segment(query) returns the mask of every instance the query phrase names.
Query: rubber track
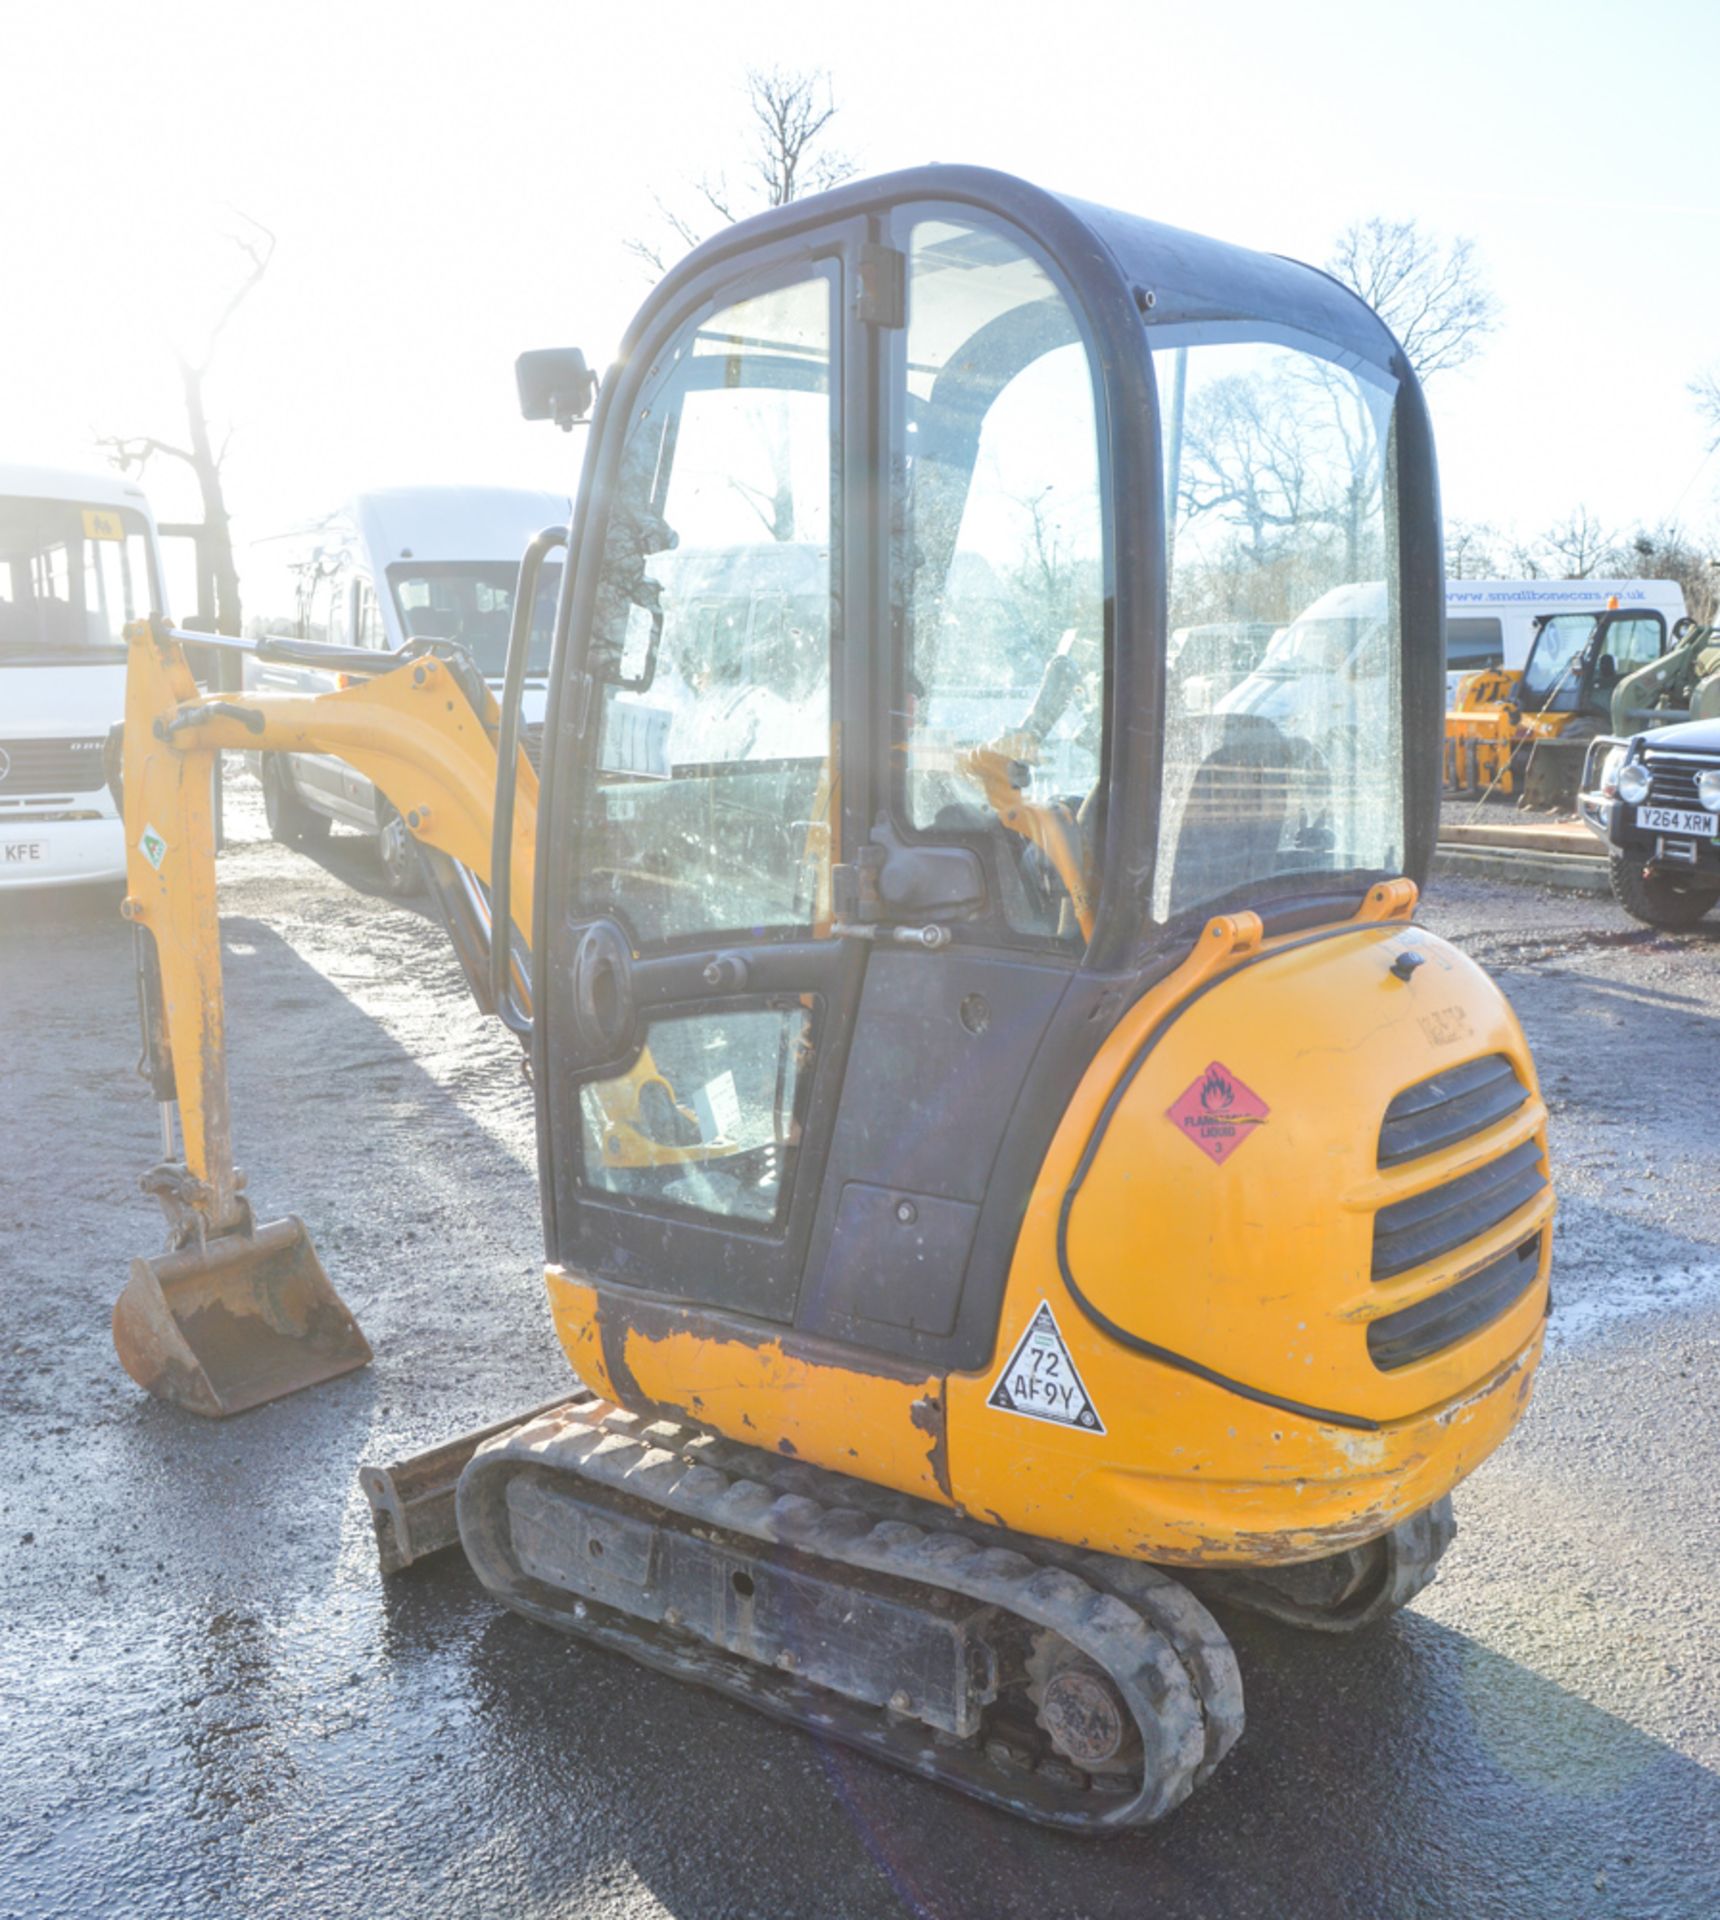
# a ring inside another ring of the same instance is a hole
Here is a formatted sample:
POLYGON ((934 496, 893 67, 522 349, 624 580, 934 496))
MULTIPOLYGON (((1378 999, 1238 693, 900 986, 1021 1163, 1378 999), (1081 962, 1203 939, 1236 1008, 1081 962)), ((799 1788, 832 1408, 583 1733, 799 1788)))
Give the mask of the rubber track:
POLYGON ((651 1667, 711 1686, 771 1714, 916 1774, 1042 1823, 1090 1834, 1115 1833, 1162 1818, 1205 1778, 1242 1730, 1241 1689, 1234 1658, 1216 1622, 1193 1595, 1156 1568, 1070 1551, 961 1520, 948 1510, 686 1428, 604 1409, 547 1416, 486 1445, 467 1469, 458 1492, 462 1543, 482 1582, 511 1608, 559 1629, 617 1648, 651 1667), (512 1568, 507 1543, 506 1484, 521 1471, 609 1488, 649 1515, 666 1515, 822 1560, 954 1592, 1064 1637, 1111 1675, 1141 1730, 1144 1770, 1136 1792, 1090 1787, 1072 1766, 1056 1761, 1034 1770, 1000 1756, 989 1743, 949 1743, 915 1720, 872 1710, 786 1673, 572 1595, 561 1598, 512 1568))

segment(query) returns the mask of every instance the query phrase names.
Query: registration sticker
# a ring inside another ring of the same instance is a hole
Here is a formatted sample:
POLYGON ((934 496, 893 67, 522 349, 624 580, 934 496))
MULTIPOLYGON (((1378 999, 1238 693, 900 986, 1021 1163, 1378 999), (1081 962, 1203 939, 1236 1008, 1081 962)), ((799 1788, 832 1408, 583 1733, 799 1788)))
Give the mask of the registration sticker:
POLYGON ((725 1070, 693 1093, 693 1105, 700 1124, 703 1142, 734 1142, 740 1134, 743 1116, 741 1104, 731 1070, 725 1070))
POLYGON ((124 539, 125 531, 119 515, 111 510, 84 508, 82 514, 83 527, 86 539, 119 541, 124 539))
POLYGON ((986 1404, 993 1409, 1102 1434, 1106 1430, 1078 1373, 1047 1301, 1042 1300, 1031 1322, 992 1389, 986 1404))
POLYGON ((146 825, 138 843, 138 850, 154 869, 159 872, 168 849, 166 841, 153 826, 146 825))

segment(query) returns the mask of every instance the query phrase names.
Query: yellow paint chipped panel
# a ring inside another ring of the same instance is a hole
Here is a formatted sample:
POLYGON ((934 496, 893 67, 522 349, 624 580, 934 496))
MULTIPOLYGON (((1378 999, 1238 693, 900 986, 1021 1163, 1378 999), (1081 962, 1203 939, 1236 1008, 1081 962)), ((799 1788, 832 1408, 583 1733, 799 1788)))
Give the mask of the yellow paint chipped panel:
POLYGON ((944 1456, 942 1379, 931 1375, 904 1376, 861 1370, 795 1345, 793 1334, 767 1339, 724 1337, 719 1316, 655 1302, 633 1310, 620 1289, 599 1290, 582 1277, 555 1265, 546 1268, 546 1283, 557 1332, 576 1371, 603 1397, 640 1410, 669 1408, 717 1432, 931 1500, 948 1501, 938 1476, 944 1456))

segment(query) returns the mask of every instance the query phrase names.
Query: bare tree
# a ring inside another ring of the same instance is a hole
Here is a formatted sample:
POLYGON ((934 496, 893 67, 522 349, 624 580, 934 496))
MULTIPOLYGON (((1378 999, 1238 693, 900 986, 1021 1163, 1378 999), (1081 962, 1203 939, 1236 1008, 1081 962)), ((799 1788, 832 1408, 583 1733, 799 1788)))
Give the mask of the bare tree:
POLYGON ((1707 431, 1707 451, 1712 452, 1720 447, 1720 369, 1710 369, 1689 383, 1689 390, 1707 431))
POLYGON ((238 214, 239 228, 228 236, 243 265, 232 291, 212 323, 197 355, 176 354, 185 409, 188 446, 182 446, 149 436, 99 436, 97 442, 121 471, 140 474, 157 455, 179 460, 192 468, 199 490, 204 517, 198 533, 198 621, 220 632, 237 635, 241 630, 238 578, 222 481, 222 467, 232 435, 229 428, 217 451, 211 434, 204 388, 223 334, 237 312, 266 274, 276 246, 275 235, 249 216, 238 214))
POLYGON ((1562 520, 1556 523, 1541 536, 1540 546, 1549 561, 1553 563, 1554 577, 1581 580, 1599 571, 1612 559, 1617 543, 1617 536, 1606 529, 1585 505, 1579 505, 1562 520))
POLYGON ((1459 580, 1497 578, 1499 539, 1497 531, 1489 523, 1447 518, 1444 529, 1445 578, 1459 580))
POLYGON ((1720 557, 1716 557, 1717 542, 1711 537, 1691 536, 1674 523, 1652 527, 1639 527, 1619 541, 1608 559, 1608 570, 1623 578, 1638 578, 1676 581, 1682 590, 1690 616, 1701 624, 1712 624, 1720 610, 1720 557))
POLYGON ((1210 515, 1245 531, 1256 560, 1265 558, 1275 534, 1302 526, 1311 516, 1308 501, 1310 454, 1301 397, 1284 386, 1256 375, 1232 374, 1213 381, 1188 409, 1183 432, 1183 468, 1178 508, 1190 520, 1210 515))
POLYGON ((749 123, 749 153, 736 186, 724 171, 699 177, 692 189, 698 203, 690 213, 679 209, 659 191, 652 194, 667 231, 664 236, 629 239, 627 248, 658 276, 666 272, 676 253, 697 246, 713 232, 753 214, 835 186, 856 173, 852 158, 829 143, 828 130, 839 111, 828 71, 772 68, 748 70, 744 81, 749 123))
POLYGON ((1421 382, 1466 364, 1476 356, 1498 323, 1500 305, 1488 285, 1471 239, 1459 237, 1444 245, 1414 220, 1389 221, 1377 216, 1354 223, 1340 235, 1326 269, 1368 302, 1392 330, 1421 382))

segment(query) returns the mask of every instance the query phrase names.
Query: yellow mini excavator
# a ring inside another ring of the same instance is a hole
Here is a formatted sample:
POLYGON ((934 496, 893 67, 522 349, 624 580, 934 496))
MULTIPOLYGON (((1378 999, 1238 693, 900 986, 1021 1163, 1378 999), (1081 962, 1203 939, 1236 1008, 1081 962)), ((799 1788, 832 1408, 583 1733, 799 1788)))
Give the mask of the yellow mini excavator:
MULTIPOLYGON (((255 1224, 230 1163, 209 797, 215 749, 336 752, 370 775, 418 836, 473 981, 528 1047, 537 1105, 549 1313, 584 1393, 459 1450, 458 1535, 481 1580, 510 1608, 1014 1812, 1079 1832, 1113 1831, 1165 1814, 1218 1764, 1242 1727, 1238 1670, 1208 1599, 1335 1631, 1379 1620, 1418 1592, 1452 1535, 1450 1495, 1524 1411, 1544 1336, 1552 1208, 1538 1084, 1517 1021, 1483 972, 1412 918, 1433 845, 1440 784, 1443 588, 1434 446, 1412 369, 1376 315, 1326 275, 966 168, 926 168, 850 185, 743 223, 698 249, 651 295, 596 396, 575 517, 527 552, 516 613, 551 546, 567 543, 540 774, 519 749, 523 621, 499 704, 447 642, 386 659, 314 650, 354 683, 318 698, 200 693, 162 622, 133 630, 122 778, 150 1064, 168 1118, 166 1254, 138 1262, 115 1317, 124 1362, 155 1393, 224 1413, 364 1362, 369 1352, 296 1221, 255 1224), (1267 716, 1184 688, 1166 641, 1174 628, 1243 619, 1287 630, 1277 670, 1308 683, 1267 716), (1348 583, 1377 611, 1359 648, 1296 615, 1348 583)), ((571 426, 593 403, 583 360, 556 349, 521 358, 524 410, 571 426)))

